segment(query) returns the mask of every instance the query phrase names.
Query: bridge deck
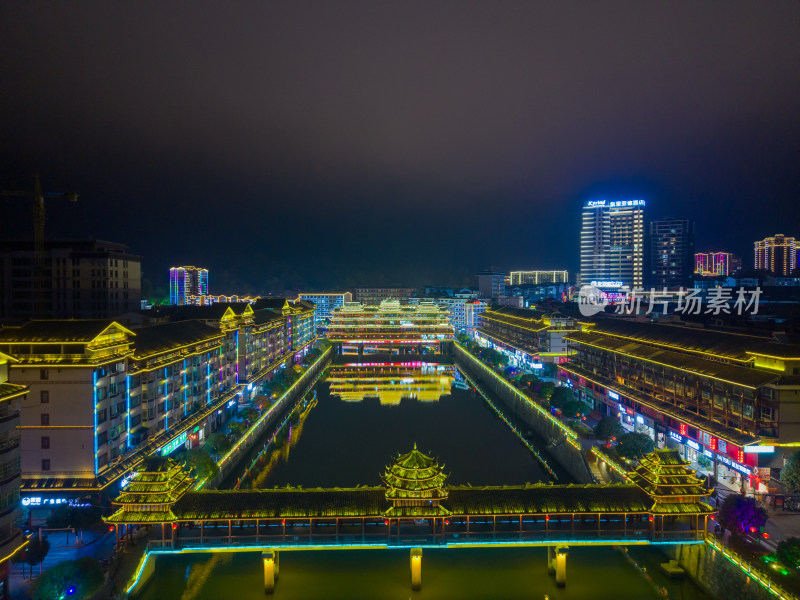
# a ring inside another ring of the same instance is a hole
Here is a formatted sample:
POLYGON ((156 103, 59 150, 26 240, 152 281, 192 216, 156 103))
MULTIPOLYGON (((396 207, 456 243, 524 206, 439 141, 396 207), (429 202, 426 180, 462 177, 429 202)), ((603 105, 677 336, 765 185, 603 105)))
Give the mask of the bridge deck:
POLYGON ((293 519, 218 520, 180 523, 164 530, 164 537, 150 541, 150 547, 179 551, 201 551, 205 549, 241 550, 263 548, 306 549, 316 548, 397 547, 460 547, 482 545, 550 545, 558 543, 589 545, 686 543, 703 540, 705 521, 694 516, 672 517, 651 520, 647 513, 599 514, 556 515, 548 514, 507 516, 483 515, 421 518, 345 517, 335 518, 293 519))

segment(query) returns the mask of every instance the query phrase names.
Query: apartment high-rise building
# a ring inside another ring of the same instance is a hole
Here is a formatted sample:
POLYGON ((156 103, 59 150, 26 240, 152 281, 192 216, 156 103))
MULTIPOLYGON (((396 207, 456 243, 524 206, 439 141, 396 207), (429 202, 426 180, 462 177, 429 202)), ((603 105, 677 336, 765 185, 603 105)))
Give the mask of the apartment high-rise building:
POLYGON ((540 284, 545 283, 568 283, 568 273, 566 270, 546 271, 534 270, 536 271, 512 271, 509 276, 509 281, 510 285, 540 284))
POLYGON ((797 266, 797 243, 795 237, 790 237, 780 234, 755 242, 755 269, 767 271, 776 275, 788 276, 797 266))
POLYGON ((690 277, 693 271, 695 223, 685 219, 667 219, 653 221, 648 224, 645 248, 645 283, 647 287, 662 288, 675 288, 688 285, 690 277))
POLYGON ((479 297, 485 299, 496 298, 505 295, 505 284, 506 274, 502 272, 496 271, 490 269, 478 273, 479 289, 479 297))
POLYGON ((695 261, 694 272, 698 274, 710 276, 711 275, 727 276, 736 272, 741 266, 741 261, 738 257, 731 253, 725 252, 710 252, 706 253, 695 253, 695 261))
POLYGON ((206 269, 192 266, 170 267, 170 305, 187 305, 189 296, 204 296, 208 295, 208 270, 206 269))
POLYGON ((130 254, 126 245, 96 240, 81 241, 47 241, 44 245, 43 264, 39 286, 35 274, 34 245, 32 241, 9 241, 0 243, 0 320, 17 320, 59 318, 109 318, 139 308, 141 299, 141 256, 130 254))
POLYGON ((600 288, 610 289, 622 287, 635 288, 643 288, 644 207, 646 201, 637 199, 617 201, 598 200, 586 202, 583 208, 580 247, 580 285, 594 285, 600 288))
POLYGON ((20 462, 20 402, 27 398, 28 386, 8 383, 9 363, 17 362, 15 358, 0 352, 0 472, 2 476, 0 483, 0 598, 9 598, 9 560, 27 541, 16 523, 20 515, 20 485, 21 481, 20 462))
POLYGON ((334 309, 344 306, 345 303, 353 301, 352 292, 323 292, 319 293, 300 293, 298 299, 316 304, 315 324, 317 327, 326 325, 332 316, 334 309))

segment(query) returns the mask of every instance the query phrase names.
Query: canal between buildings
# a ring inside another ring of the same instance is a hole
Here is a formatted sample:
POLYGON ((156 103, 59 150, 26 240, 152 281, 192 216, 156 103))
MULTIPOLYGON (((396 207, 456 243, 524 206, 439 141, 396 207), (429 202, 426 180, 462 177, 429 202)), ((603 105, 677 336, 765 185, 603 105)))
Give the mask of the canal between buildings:
MULTIPOLYGON (((243 460, 240 471, 223 483, 226 488, 319 487, 381 486, 381 474, 398 453, 409 451, 414 444, 444 464, 451 484, 493 485, 543 482, 570 483, 569 478, 547 455, 543 443, 523 427, 518 428, 553 467, 555 479, 481 396, 469 389, 452 364, 411 362, 398 357, 339 358, 329 367, 327 375, 295 408, 281 429, 271 433, 243 460)), ((574 548, 569 551, 567 588, 559 589, 545 567, 546 548, 424 550, 422 591, 410 591, 407 550, 283 552, 275 598, 527 598, 634 599, 659 597, 654 584, 666 586, 672 599, 701 600, 708 598, 690 582, 668 582, 658 574, 658 563, 668 560, 656 548, 636 548, 627 556, 609 547, 574 548), (652 575, 654 582, 646 580, 642 567, 652 575)), ((260 555, 256 553, 222 554, 159 557, 157 574, 142 593, 143 600, 216 600, 235 596, 239 600, 264 598, 260 555)), ((511 411, 498 401, 497 405, 515 425, 511 411)))

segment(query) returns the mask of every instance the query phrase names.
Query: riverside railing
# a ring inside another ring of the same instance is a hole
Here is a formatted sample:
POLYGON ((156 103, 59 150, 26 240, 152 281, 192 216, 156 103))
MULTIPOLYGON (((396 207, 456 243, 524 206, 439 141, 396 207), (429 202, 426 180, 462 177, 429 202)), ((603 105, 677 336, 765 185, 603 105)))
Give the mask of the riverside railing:
POLYGON ((702 543, 704 532, 693 529, 656 530, 646 514, 609 514, 596 513, 569 515, 536 514, 504 516, 486 515, 457 516, 417 519, 404 519, 376 517, 313 518, 242 520, 215 520, 180 523, 168 540, 152 540, 149 549, 187 550, 214 548, 225 549, 258 545, 281 547, 345 546, 353 545, 400 546, 412 544, 454 546, 461 544, 542 544, 571 543, 579 545, 654 544, 702 543))
POLYGON ((724 545, 712 534, 708 533, 705 538, 705 542, 715 550, 720 552, 723 556, 736 566, 749 577, 758 583, 774 596, 780 600, 800 600, 800 596, 788 590, 776 582, 774 578, 776 574, 771 572, 766 568, 754 564, 729 547, 724 545))
POLYGON ((520 399, 563 432, 568 443, 577 449, 582 449, 577 439, 577 433, 571 428, 560 421, 547 410, 517 389, 464 347, 460 342, 456 341, 454 344, 455 349, 474 364, 493 377, 495 381, 500 383, 520 399))
MULTIPOLYGON (((229 451, 224 454, 217 462, 220 470, 215 479, 223 478, 228 474, 223 472, 226 465, 245 455, 251 443, 271 421, 272 417, 282 409, 286 400, 293 397, 296 391, 305 387, 312 386, 318 381, 333 351, 333 347, 329 346, 305 372, 282 394, 280 398, 265 411, 236 442, 229 451)), ((207 477, 197 482, 194 489, 199 491, 210 481, 207 477)))
POLYGON ((558 480, 558 476, 546 460, 541 454, 530 442, 525 436, 505 415, 478 386, 465 372, 463 374, 465 378, 483 398, 492 409, 511 430, 526 447, 537 459, 554 480, 558 480))

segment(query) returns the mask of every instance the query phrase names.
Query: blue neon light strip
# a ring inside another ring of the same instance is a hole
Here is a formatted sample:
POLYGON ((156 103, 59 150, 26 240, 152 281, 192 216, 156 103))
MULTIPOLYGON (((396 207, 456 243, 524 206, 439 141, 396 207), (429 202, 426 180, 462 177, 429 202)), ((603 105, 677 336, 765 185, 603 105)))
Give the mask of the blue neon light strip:
POLYGON ((130 375, 126 375, 126 396, 127 416, 126 449, 129 449, 131 446, 130 440, 131 430, 131 426, 130 385, 130 375))
POLYGON ((167 379, 167 366, 164 369, 164 374, 165 380, 164 384, 165 410, 165 431, 169 430, 168 429, 168 415, 169 413, 167 392, 168 388, 167 379))
POLYGON ((94 458, 95 474, 98 474, 98 460, 97 455, 98 451, 97 432, 98 423, 97 418, 97 371, 93 370, 93 395, 94 429, 93 435, 94 439, 94 458))
POLYGON ((187 408, 188 398, 187 393, 186 366, 186 358, 183 361, 183 383, 184 391, 183 396, 184 410, 183 412, 184 418, 187 414, 187 408))

